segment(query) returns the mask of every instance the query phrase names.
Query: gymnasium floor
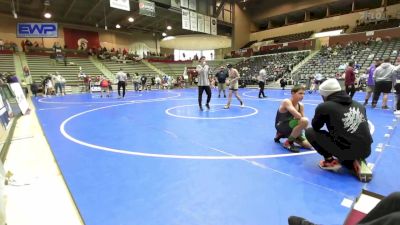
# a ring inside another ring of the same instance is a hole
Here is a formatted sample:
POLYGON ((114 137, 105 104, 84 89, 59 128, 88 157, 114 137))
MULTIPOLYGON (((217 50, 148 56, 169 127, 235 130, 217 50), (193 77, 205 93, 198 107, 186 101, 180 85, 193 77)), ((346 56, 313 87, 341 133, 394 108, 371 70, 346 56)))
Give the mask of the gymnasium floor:
MULTIPOLYGON (((258 89, 239 89, 245 104, 245 108, 240 108, 235 98, 230 110, 223 109, 226 99, 218 97, 215 89, 211 103, 211 110, 198 111, 196 88, 167 91, 128 92, 124 99, 118 99, 115 92, 111 98, 100 98, 98 94, 85 94, 33 99, 41 125, 69 189, 85 224, 89 225, 130 224, 158 225, 162 224, 175 225, 187 224, 194 225, 216 224, 243 225, 287 224, 287 217, 291 215, 303 216, 319 224, 341 224, 349 211, 349 205, 363 188, 385 195, 400 189, 400 182, 397 162, 400 158, 400 141, 396 127, 398 123, 391 110, 366 108, 374 140, 372 153, 368 160, 374 168, 374 178, 369 184, 363 184, 344 169, 337 173, 323 171, 317 165, 321 157, 314 152, 304 150, 298 154, 288 152, 272 140, 275 134, 274 122, 276 111, 282 99, 290 97, 290 91, 267 90, 268 99, 257 99, 258 89)), ((316 106, 322 100, 318 94, 307 94, 304 100, 306 114, 311 120, 316 106)), ((365 93, 357 93, 355 99, 362 101, 365 93)))

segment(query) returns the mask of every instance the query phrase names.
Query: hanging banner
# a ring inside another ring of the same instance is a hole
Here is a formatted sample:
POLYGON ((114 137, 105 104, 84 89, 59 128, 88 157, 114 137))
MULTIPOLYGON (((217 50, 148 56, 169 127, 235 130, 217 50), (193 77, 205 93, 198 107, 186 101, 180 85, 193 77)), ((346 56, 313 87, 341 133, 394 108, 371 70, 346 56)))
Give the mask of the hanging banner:
POLYGON ((192 11, 190 11, 190 30, 195 31, 197 31, 197 13, 192 11))
POLYGON ((33 37, 36 38, 42 37, 43 38, 53 38, 58 37, 58 24, 56 23, 17 23, 17 29, 16 36, 19 38, 33 37))
POLYGON ((20 84, 18 83, 11 83, 10 86, 12 90, 13 91, 18 105, 22 113, 22 114, 26 114, 26 113, 28 110, 29 106, 25 97, 24 93, 20 84))
POLYGON ((197 17, 198 22, 198 26, 197 28, 198 32, 204 32, 204 15, 200 14, 198 14, 197 17))
POLYGON ((213 35, 217 35, 217 19, 215 18, 211 18, 211 34, 213 35))
POLYGON ((196 11, 196 0, 189 0, 189 4, 188 8, 192 10, 196 11))
POLYGON ((188 8, 188 0, 181 0, 180 3, 182 8, 188 8))
POLYGON ((130 1, 128 0, 110 0, 110 7, 119 9, 127 11, 130 11, 130 1))
POLYGON ((179 0, 171 0, 171 7, 178 8, 180 8, 181 4, 181 1, 179 0))
POLYGON ((190 30, 190 17, 189 10, 183 9, 182 10, 182 29, 190 30))
POLYGON ((204 32, 208 34, 210 34, 210 17, 208 16, 204 16, 204 32))
POLYGON ((149 16, 151 17, 155 17, 156 13, 155 12, 155 3, 150 1, 143 0, 139 0, 139 14, 149 16))

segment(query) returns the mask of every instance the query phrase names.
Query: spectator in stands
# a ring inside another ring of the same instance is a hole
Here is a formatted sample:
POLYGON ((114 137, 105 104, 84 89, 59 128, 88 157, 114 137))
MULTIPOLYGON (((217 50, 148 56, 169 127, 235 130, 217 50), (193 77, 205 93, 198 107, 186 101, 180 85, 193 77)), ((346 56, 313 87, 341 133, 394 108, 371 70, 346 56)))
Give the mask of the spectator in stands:
MULTIPOLYGON (((400 192, 394 192, 380 201, 363 219, 356 224, 358 225, 391 225, 400 224, 400 192)), ((288 220, 288 225, 318 225, 311 222, 301 217, 291 216, 288 220)))
POLYGON ((17 74, 9 74, 7 76, 6 75, 7 83, 11 84, 12 83, 19 83, 19 81, 16 75, 17 74))
POLYGON ((23 73, 25 80, 27 84, 31 84, 32 83, 32 79, 29 67, 26 65, 23 67, 23 73))
POLYGON ((196 70, 198 74, 197 79, 198 77, 198 100, 199 108, 202 112, 203 110, 202 103, 202 99, 203 91, 205 91, 207 95, 207 99, 206 104, 207 109, 211 109, 209 104, 211 99, 211 91, 209 79, 209 67, 206 62, 205 56, 201 56, 199 61, 199 65, 197 65, 196 70))
POLYGON ((308 128, 305 133, 307 139, 318 153, 324 157, 324 160, 320 161, 319 166, 321 169, 335 171, 341 168, 341 164, 353 170, 360 179, 363 175, 360 169, 361 165, 365 163, 365 159, 370 155, 371 151, 372 137, 370 133, 366 111, 363 105, 353 100, 346 92, 342 91, 339 82, 335 79, 329 79, 322 83, 319 89, 321 95, 324 102, 317 106, 314 117, 312 121, 312 127, 308 128), (322 129, 325 124, 328 131, 322 129))
POLYGON ((229 89, 228 101, 226 105, 224 107, 225 109, 229 109, 230 107, 231 102, 232 98, 232 96, 234 93, 236 97, 240 103, 240 107, 243 108, 244 106, 244 104, 242 100, 239 96, 238 94, 239 82, 240 76, 238 72, 233 66, 232 64, 228 64, 227 66, 229 73, 229 79, 228 83, 229 89))
POLYGON ((259 89, 260 87, 258 97, 261 98, 265 98, 266 96, 264 92, 265 85, 266 81, 267 74, 266 70, 267 66, 265 64, 262 69, 259 72, 258 79, 259 89))
POLYGON ((311 149, 311 145, 305 138, 303 134, 304 129, 306 129, 308 125, 308 120, 304 114, 304 105, 300 103, 304 97, 305 88, 301 85, 295 85, 291 91, 291 98, 283 100, 276 114, 275 125, 277 132, 274 141, 278 143, 281 138, 288 138, 282 146, 292 152, 299 153, 299 148, 293 144, 296 143, 305 148, 311 149))
POLYGON ((345 89, 346 93, 350 95, 350 96, 352 99, 355 93, 355 78, 354 67, 354 62, 350 61, 352 62, 349 62, 347 69, 346 67, 345 76, 345 89))
POLYGON ((218 98, 220 98, 221 94, 222 91, 224 95, 224 98, 226 98, 226 92, 225 94, 226 84, 226 80, 228 76, 228 73, 222 65, 219 70, 216 74, 215 77, 217 78, 218 84, 218 98))
POLYGON ((121 97, 121 92, 120 94, 121 87, 123 91, 122 94, 122 98, 124 98, 125 97, 126 87, 127 76, 125 72, 124 73, 122 68, 120 68, 120 71, 116 73, 116 78, 118 81, 117 87, 118 91, 118 95, 120 99, 121 97))
POLYGON ((367 81, 367 85, 366 92, 367 92, 365 97, 365 101, 363 105, 366 106, 368 103, 369 99, 371 95, 374 91, 375 83, 373 75, 376 68, 379 67, 382 61, 382 59, 375 59, 375 60, 370 66, 367 70, 368 76, 367 81))
POLYGON ((394 67, 390 62, 390 58, 388 57, 389 58, 385 58, 383 63, 378 67, 376 69, 374 72, 375 86, 375 88, 373 96, 372 107, 375 108, 379 99, 381 93, 383 92, 382 109, 387 109, 389 108, 387 104, 388 96, 388 95, 391 91, 392 87, 392 73, 394 69, 394 67))
POLYGON ((4 49, 4 43, 3 39, 0 39, 0 51, 3 51, 4 49))

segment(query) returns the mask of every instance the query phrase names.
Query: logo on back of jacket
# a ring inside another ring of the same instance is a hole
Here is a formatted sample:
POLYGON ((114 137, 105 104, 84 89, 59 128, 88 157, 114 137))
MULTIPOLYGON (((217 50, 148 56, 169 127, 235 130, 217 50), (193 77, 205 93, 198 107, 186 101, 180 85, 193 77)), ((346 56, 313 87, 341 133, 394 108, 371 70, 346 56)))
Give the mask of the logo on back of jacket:
POLYGON ((344 127, 347 131, 351 133, 355 133, 361 123, 366 121, 364 115, 360 112, 359 108, 351 107, 350 106, 349 112, 348 112, 344 114, 344 118, 342 118, 343 124, 344 122, 344 127))

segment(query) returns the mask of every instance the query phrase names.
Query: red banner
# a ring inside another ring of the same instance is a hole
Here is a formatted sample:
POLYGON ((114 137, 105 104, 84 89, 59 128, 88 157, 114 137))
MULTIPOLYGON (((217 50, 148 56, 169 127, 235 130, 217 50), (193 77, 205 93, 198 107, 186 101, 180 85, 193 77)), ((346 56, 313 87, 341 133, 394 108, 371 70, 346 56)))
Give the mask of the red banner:
POLYGON ((64 28, 64 38, 65 44, 69 50, 70 49, 85 50, 90 48, 94 48, 96 49, 100 46, 99 37, 98 33, 96 32, 80 30, 72 29, 68 28, 64 28))

